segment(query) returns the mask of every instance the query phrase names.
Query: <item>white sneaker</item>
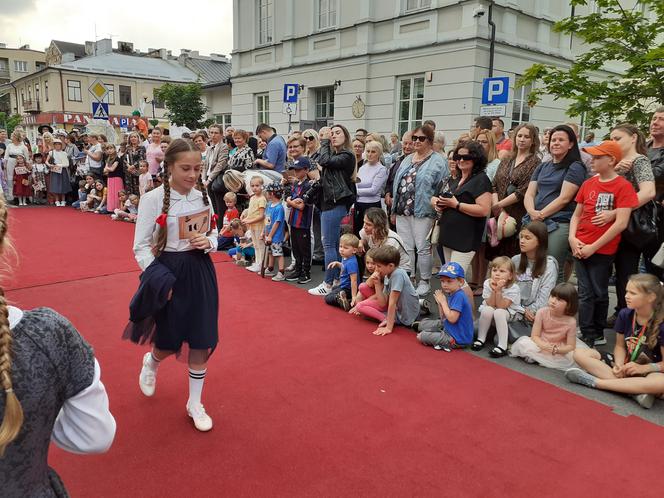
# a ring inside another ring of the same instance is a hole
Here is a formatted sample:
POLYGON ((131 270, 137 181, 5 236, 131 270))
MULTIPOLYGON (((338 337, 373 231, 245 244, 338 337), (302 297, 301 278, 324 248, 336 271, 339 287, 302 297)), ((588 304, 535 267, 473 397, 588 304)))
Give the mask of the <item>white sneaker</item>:
POLYGON ((292 272, 295 268, 296 263, 294 259, 289 266, 285 268, 285 271, 288 272, 292 272))
POLYGON ((151 354, 152 353, 148 352, 144 355, 143 360, 142 367, 139 378, 139 386, 144 395, 149 397, 153 396, 155 391, 156 385, 156 371, 149 367, 149 359, 151 354))
POLYGON ((332 287, 327 284, 323 282, 317 286, 313 288, 308 290, 309 294, 322 297, 326 295, 331 291, 332 287))
MULTIPOLYGON (((263 275, 267 277, 276 275, 275 270, 276 269, 272 269, 266 268, 264 273, 265 274, 263 275)), ((260 268, 259 269, 260 271, 260 268)))
POLYGON ((416 292, 418 296, 423 297, 430 293, 431 289, 429 282, 421 279, 417 287, 416 292))
POLYGON ((254 264, 245 268, 247 269, 245 270, 256 273, 260 272, 260 266, 254 264))
MULTIPOLYGON (((273 276, 272 281, 283 281, 285 280, 285 276, 284 273, 280 272, 277 273, 277 274, 273 276)), ((266 274, 267 276, 267 273, 266 274)))
POLYGON ((213 426, 213 422, 210 416, 206 412, 202 403, 191 407, 188 404, 186 409, 188 414, 193 420, 195 426, 197 430, 204 432, 211 430, 213 426))
POLYGON ((117 220, 118 218, 119 217, 115 214, 112 214, 111 217, 112 220, 117 220))

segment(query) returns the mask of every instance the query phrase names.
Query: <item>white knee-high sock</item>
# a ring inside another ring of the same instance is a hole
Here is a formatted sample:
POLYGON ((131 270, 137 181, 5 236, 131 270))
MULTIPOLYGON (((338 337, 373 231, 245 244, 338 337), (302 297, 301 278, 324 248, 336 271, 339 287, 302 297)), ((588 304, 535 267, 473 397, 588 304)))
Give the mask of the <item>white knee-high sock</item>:
POLYGON ((484 343, 486 340, 487 334, 494 316, 494 308, 490 306, 485 305, 482 310, 480 314, 478 325, 478 340, 484 343))
POLYGON ((498 346, 506 351, 508 344, 508 311, 504 309, 496 309, 494 313, 494 320, 498 337, 498 346))
POLYGON ((189 368, 189 399, 187 405, 190 406, 194 406, 201 403, 201 398, 203 386, 206 374, 206 369, 200 370, 196 370, 189 368))
POLYGON ((153 352, 151 352, 149 357, 148 358, 148 367, 150 368, 155 372, 156 372, 158 368, 161 361, 156 358, 153 352))

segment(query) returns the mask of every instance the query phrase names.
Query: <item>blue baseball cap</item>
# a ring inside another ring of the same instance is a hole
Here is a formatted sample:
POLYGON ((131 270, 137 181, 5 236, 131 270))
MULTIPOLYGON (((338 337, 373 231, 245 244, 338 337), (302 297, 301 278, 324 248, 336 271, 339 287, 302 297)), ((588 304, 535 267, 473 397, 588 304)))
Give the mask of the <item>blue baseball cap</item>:
POLYGON ((288 164, 288 169, 300 170, 303 169, 309 170, 311 168, 311 164, 309 158, 305 156, 303 156, 295 160, 288 164))
POLYGON ((443 265, 443 266, 437 275, 439 277, 446 276, 450 278, 465 278, 465 274, 464 270, 461 265, 455 262, 451 262, 443 265))

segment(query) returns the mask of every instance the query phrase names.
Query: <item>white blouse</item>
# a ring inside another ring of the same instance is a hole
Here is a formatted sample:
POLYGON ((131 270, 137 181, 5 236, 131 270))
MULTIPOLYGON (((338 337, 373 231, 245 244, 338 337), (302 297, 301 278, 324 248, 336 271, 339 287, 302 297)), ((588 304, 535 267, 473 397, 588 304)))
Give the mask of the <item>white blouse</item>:
MULTIPOLYGON (((136 259, 141 269, 145 270, 155 258, 152 252, 152 247, 156 243, 159 227, 156 223, 157 216, 161 215, 164 197, 164 190, 161 186, 141 196, 139 204, 138 215, 136 222, 134 244, 133 248, 136 259)), ((164 252, 180 252, 194 250, 188 240, 179 240, 178 216, 184 213, 199 210, 205 206, 201 192, 193 188, 185 197, 171 188, 170 193, 170 205, 167 220, 168 235, 164 252)), ((204 252, 212 252, 217 250, 218 232, 216 226, 208 235, 211 247, 204 252)), ((209 207, 211 218, 214 213, 211 203, 209 207)))
MULTIPOLYGON (((102 453, 107 451, 113 442, 116 430, 116 422, 109 409, 109 402, 105 387, 100 379, 101 373, 99 363, 95 357, 94 362, 94 376, 91 385, 74 396, 65 401, 54 423, 51 439, 58 447, 73 453, 102 453)), ((14 328, 23 319, 23 310, 12 306, 8 306, 10 330, 14 328)))
MULTIPOLYGON (((69 165, 69 160, 66 152, 53 150, 49 152, 49 157, 52 156, 54 160, 55 165, 67 168, 69 165)), ((48 159, 47 162, 48 164, 48 159)))

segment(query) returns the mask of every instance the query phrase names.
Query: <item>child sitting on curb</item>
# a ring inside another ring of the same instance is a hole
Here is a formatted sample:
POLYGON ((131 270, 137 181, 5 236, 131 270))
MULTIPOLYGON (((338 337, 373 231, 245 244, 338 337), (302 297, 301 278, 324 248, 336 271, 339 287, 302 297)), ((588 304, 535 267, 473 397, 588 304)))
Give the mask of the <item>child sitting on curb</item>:
POLYGON ((467 296, 463 289, 465 282, 465 272, 458 263, 452 262, 445 265, 438 274, 440 278, 442 290, 435 291, 434 297, 438 305, 440 319, 427 319, 414 323, 413 327, 418 333, 417 338, 422 344, 450 352, 454 348, 467 346, 472 342, 474 329, 473 322, 472 308, 467 296))

